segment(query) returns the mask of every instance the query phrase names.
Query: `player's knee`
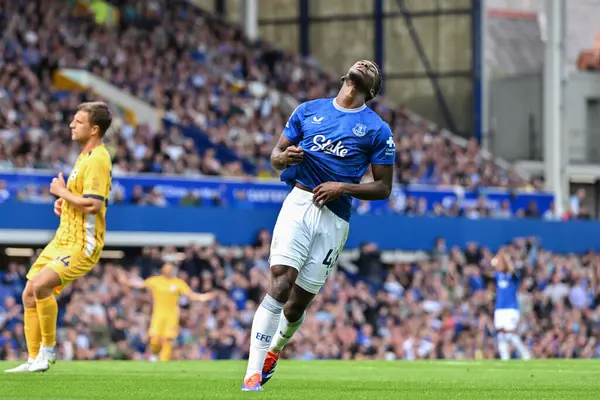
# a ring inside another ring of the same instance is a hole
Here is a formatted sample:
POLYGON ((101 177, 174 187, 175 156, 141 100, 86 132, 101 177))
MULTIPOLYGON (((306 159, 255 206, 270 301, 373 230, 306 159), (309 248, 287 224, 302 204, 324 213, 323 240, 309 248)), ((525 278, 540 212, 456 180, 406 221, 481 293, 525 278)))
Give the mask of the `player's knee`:
POLYGON ((33 285, 30 283, 28 283, 25 288, 22 294, 23 307, 28 308, 35 308, 36 306, 34 293, 33 289, 33 285))
POLYGON ((41 279, 34 279, 32 282, 32 286, 34 297, 37 299, 42 299, 47 297, 51 295, 52 294, 52 290, 53 288, 49 286, 45 280, 41 279))
POLYGON ((288 301, 284 306, 284 315, 287 320, 292 323, 293 322, 299 321, 302 317, 305 311, 304 305, 292 301, 288 301))
POLYGON ((269 295, 280 302, 285 303, 288 299, 293 285, 297 277, 297 272, 294 268, 287 266, 273 266, 271 269, 271 274, 269 295))

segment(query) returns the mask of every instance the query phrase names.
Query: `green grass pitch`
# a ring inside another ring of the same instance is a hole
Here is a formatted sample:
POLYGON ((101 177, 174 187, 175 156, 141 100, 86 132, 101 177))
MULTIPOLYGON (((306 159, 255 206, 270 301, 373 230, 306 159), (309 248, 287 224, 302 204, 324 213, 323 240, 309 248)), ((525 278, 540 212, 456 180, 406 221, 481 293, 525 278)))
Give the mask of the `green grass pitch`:
MULTIPOLYGON (((600 361, 552 360, 523 362, 519 361, 506 362, 494 361, 367 362, 321 361, 303 362, 282 360, 275 375, 261 393, 243 393, 239 390, 246 363, 237 361, 211 362, 182 362, 160 363, 138 362, 58 362, 49 372, 37 374, 0 374, 0 399, 103 399, 144 399, 265 399, 367 399, 371 400, 390 399, 478 399, 536 399, 600 399, 600 361)), ((12 367, 14 363, 0 362, 1 370, 12 367)))

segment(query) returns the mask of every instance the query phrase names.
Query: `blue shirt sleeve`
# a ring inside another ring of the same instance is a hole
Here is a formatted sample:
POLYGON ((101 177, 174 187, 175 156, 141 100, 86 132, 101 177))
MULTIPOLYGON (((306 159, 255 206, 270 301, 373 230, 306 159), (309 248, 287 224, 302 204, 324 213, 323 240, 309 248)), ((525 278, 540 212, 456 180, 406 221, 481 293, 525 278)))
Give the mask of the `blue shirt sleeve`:
POLYGON ((284 136, 291 142, 296 145, 301 141, 303 136, 302 131, 302 122, 304 118, 304 114, 305 104, 303 103, 298 106, 294 111, 287 122, 283 131, 284 136))
POLYGON ((393 165, 395 161, 395 144, 391 130, 385 122, 376 133, 374 137, 370 162, 371 164, 380 165, 393 165))

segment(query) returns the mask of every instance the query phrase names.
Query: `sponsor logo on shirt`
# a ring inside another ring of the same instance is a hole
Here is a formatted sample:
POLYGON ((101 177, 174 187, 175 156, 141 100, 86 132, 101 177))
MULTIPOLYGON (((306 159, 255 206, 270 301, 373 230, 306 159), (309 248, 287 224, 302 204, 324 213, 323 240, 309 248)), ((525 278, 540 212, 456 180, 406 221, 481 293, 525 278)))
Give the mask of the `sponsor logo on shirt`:
POLYGON ((328 139, 323 135, 316 135, 313 139, 313 144, 310 149, 310 151, 319 151, 339 157, 345 157, 348 153, 349 150, 344 146, 341 140, 334 142, 330 139, 328 139))

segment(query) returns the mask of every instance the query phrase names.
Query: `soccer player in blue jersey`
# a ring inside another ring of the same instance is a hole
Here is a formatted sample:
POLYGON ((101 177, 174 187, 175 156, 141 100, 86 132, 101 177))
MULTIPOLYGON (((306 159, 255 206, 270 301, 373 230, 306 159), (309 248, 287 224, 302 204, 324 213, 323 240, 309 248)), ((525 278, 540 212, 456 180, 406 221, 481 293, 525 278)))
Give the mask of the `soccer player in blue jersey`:
POLYGON ((517 332, 517 328, 520 316, 518 300, 518 294, 523 275, 522 268, 516 269, 509 256, 504 251, 500 251, 496 257, 492 260, 492 264, 496 269, 494 276, 496 284, 496 300, 494 318, 494 323, 497 334, 498 348, 500 356, 502 360, 509 360, 510 356, 509 343, 513 344, 523 359, 530 359, 530 354, 517 332))
POLYGON ((270 257, 271 272, 268 293, 262 301, 253 319, 248 365, 242 388, 245 391, 260 391, 273 374, 281 351, 304 321, 306 308, 324 284, 344 246, 348 233, 352 198, 367 200, 380 200, 389 198, 392 188, 395 145, 389 126, 365 104, 377 95, 382 82, 382 72, 374 62, 363 60, 355 63, 342 78, 343 84, 337 97, 314 100, 299 105, 289 119, 271 156, 273 168, 282 170, 281 180, 287 182, 291 190, 282 207, 274 229, 270 257), (360 183, 370 163, 374 182, 360 183))

